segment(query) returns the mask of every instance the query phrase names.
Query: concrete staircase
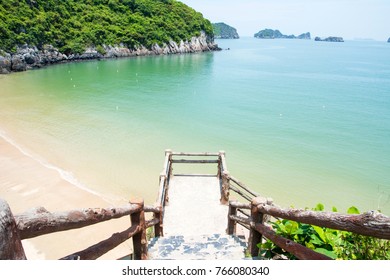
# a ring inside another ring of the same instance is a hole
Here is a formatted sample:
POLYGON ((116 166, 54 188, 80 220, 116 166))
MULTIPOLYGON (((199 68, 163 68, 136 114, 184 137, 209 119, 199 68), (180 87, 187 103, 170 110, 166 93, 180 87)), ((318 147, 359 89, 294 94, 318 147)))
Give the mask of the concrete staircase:
POLYGON ((231 260, 245 259, 246 242, 237 237, 223 234, 210 234, 212 235, 192 236, 171 236, 155 238, 150 241, 148 251, 149 255, 149 259, 154 260, 212 260, 216 259, 231 260))

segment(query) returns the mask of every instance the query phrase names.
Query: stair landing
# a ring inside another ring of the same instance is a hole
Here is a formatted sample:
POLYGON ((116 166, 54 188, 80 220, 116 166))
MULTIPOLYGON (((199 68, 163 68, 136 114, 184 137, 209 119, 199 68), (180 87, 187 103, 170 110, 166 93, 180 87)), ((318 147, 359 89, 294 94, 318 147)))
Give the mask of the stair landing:
POLYGON ((165 208, 164 221, 164 236, 187 236, 221 234, 226 234, 228 207, 220 204, 220 187, 219 180, 216 176, 206 175, 201 176, 197 175, 176 175, 171 177, 169 184, 169 200, 168 204, 165 208))

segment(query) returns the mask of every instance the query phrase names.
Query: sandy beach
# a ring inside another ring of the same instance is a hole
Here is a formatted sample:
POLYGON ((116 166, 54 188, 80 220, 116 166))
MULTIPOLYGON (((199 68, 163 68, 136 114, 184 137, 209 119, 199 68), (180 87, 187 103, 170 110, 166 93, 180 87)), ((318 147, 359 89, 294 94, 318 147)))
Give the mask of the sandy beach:
MULTIPOLYGON (((4 138, 0 137, 0 196, 7 201, 14 215, 22 213, 36 207, 43 207, 51 212, 85 208, 96 208, 125 205, 127 198, 113 198, 107 199, 97 194, 82 189, 65 180, 57 170, 49 168, 27 154, 4 138)), ((129 227, 129 217, 119 219, 80 229, 46 235, 22 241, 28 260, 44 259, 55 260, 86 248, 110 237, 113 233, 122 231, 129 227)), ((99 259, 111 260, 120 258, 131 253, 132 247, 130 239, 99 259)))

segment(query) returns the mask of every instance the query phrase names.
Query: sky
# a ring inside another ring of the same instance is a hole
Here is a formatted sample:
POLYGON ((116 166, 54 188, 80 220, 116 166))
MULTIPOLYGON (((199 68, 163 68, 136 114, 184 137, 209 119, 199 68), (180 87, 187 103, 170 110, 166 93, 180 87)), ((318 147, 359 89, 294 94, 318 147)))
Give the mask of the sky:
POLYGON ((382 41, 387 40, 390 36, 390 0, 233 0, 179 0, 200 12, 213 23, 218 22, 223 22, 237 29, 240 36, 252 36, 257 32, 265 28, 278 29, 284 34, 288 35, 292 34, 297 35, 307 32, 311 33, 312 39, 316 36, 322 37, 335 36, 343 37, 345 39, 373 39, 382 41))

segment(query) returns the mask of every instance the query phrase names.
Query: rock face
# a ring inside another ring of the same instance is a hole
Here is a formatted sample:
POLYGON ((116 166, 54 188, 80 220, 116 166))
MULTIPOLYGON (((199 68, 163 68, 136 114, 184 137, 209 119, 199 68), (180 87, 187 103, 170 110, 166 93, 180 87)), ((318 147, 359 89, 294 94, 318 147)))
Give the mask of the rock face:
POLYGON ((3 52, 0 52, 0 74, 7 74, 11 72, 11 55, 7 53, 3 52))
POLYGON ((315 41, 320 41, 335 42, 344 42, 343 38, 341 37, 331 37, 333 36, 325 38, 315 37, 315 41))
POLYGON ((216 39, 238 39, 240 38, 238 33, 236 29, 226 24, 221 22, 222 23, 212 23, 215 36, 216 39))
POLYGON ((310 40, 311 39, 311 35, 310 32, 304 33, 298 36, 292 35, 286 35, 282 34, 279 30, 265 29, 264 29, 255 34, 254 37, 260 39, 306 39, 310 40))
POLYGON ((175 41, 170 41, 162 46, 155 44, 149 49, 143 46, 130 49, 122 45, 116 46, 103 46, 103 49, 97 49, 93 47, 87 48, 83 54, 72 54, 68 56, 59 52, 57 49, 50 45, 45 45, 40 51, 35 47, 31 47, 26 45, 17 48, 17 51, 13 54, 6 53, 0 50, 0 74, 7 74, 11 72, 25 71, 30 69, 39 68, 47 65, 65 62, 84 60, 109 58, 126 57, 154 55, 180 54, 185 53, 193 53, 198 52, 220 50, 214 39, 207 36, 204 31, 200 36, 194 37, 189 41, 180 41, 178 45, 175 41))

